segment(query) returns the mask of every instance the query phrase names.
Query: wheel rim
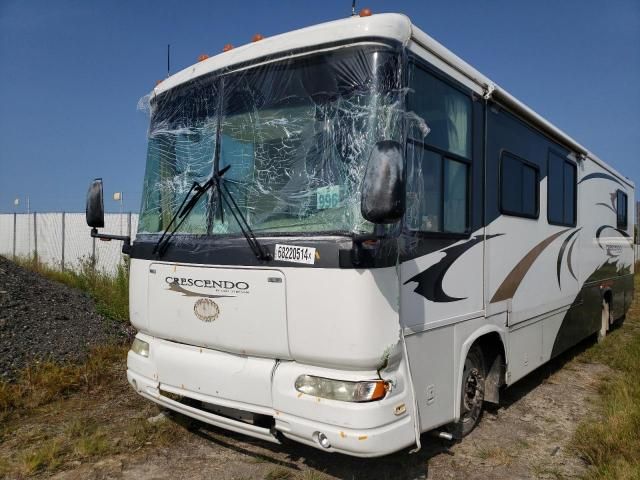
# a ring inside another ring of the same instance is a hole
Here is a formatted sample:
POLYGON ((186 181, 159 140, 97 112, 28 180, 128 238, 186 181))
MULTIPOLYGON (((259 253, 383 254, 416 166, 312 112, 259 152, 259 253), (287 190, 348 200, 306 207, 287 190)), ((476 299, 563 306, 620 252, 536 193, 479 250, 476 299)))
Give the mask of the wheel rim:
POLYGON ((482 407, 484 395, 483 384, 483 377, 479 369, 474 367, 468 371, 463 384, 463 422, 474 422, 477 418, 482 407))

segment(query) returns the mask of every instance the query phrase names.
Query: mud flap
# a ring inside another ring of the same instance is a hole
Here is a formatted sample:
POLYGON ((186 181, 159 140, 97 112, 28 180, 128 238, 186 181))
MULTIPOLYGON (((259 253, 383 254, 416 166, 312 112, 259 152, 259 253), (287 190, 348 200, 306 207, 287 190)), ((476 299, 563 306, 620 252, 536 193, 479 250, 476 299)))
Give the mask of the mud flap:
POLYGON ((491 363, 489 370, 485 379, 485 383, 484 402, 499 405, 500 388, 504 383, 504 377, 505 369, 504 360, 501 354, 497 353, 491 363))

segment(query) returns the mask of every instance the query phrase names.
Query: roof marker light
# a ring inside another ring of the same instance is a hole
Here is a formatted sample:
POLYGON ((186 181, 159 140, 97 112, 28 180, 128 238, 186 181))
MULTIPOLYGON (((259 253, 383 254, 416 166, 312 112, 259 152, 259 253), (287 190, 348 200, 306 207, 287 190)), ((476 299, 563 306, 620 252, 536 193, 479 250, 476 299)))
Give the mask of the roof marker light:
POLYGON ((233 49, 235 47, 232 44, 228 43, 229 44, 225 44, 222 50, 223 52, 227 52, 233 49))
POLYGON ((198 56, 198 62, 201 62, 208 59, 209 57, 210 56, 206 54, 202 54, 198 56))
POLYGON ((257 42, 264 39, 264 36, 262 34, 258 33, 254 34, 251 41, 253 42, 257 42))
POLYGON ((361 17, 367 17, 372 15, 372 12, 370 8, 364 8, 360 10, 359 15, 361 17))

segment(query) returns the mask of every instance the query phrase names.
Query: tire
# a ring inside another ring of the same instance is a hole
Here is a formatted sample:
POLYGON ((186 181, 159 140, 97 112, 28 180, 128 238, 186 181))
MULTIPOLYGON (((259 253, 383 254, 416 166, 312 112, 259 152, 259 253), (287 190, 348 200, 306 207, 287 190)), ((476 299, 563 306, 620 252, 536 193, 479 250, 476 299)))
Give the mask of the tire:
POLYGON ((612 323, 611 311, 610 307, 610 303, 603 299, 602 305, 601 322, 601 327, 598 333, 598 342, 603 341, 612 323))
POLYGON ((473 345, 469 351, 465 360, 461 388, 460 411, 460 419, 455 425, 454 429, 457 437, 461 438, 469 434, 479 422, 483 409, 486 374, 485 358, 482 350, 479 345, 473 345))

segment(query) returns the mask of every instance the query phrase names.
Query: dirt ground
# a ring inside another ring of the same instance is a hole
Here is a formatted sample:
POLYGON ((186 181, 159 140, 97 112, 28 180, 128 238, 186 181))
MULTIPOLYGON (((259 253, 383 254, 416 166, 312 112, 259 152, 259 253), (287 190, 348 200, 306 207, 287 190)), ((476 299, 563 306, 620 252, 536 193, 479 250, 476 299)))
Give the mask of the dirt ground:
MULTIPOLYGON (((413 454, 403 451, 383 458, 366 460, 327 453, 291 442, 283 445, 274 445, 231 433, 177 416, 159 420, 176 427, 174 440, 162 447, 150 445, 137 451, 103 458, 54 475, 55 479, 167 479, 182 478, 205 479, 376 479, 542 479, 575 478, 585 473, 586 465, 568 449, 568 443, 578 422, 589 414, 596 392, 596 380, 607 373, 607 367, 597 364, 582 363, 574 358, 587 344, 581 346, 507 390, 501 408, 485 412, 479 427, 461 442, 451 443, 423 434, 421 451, 413 454)), ((160 411, 136 397, 124 384, 116 411, 118 416, 139 415, 135 410, 140 407, 150 418, 160 411)))

